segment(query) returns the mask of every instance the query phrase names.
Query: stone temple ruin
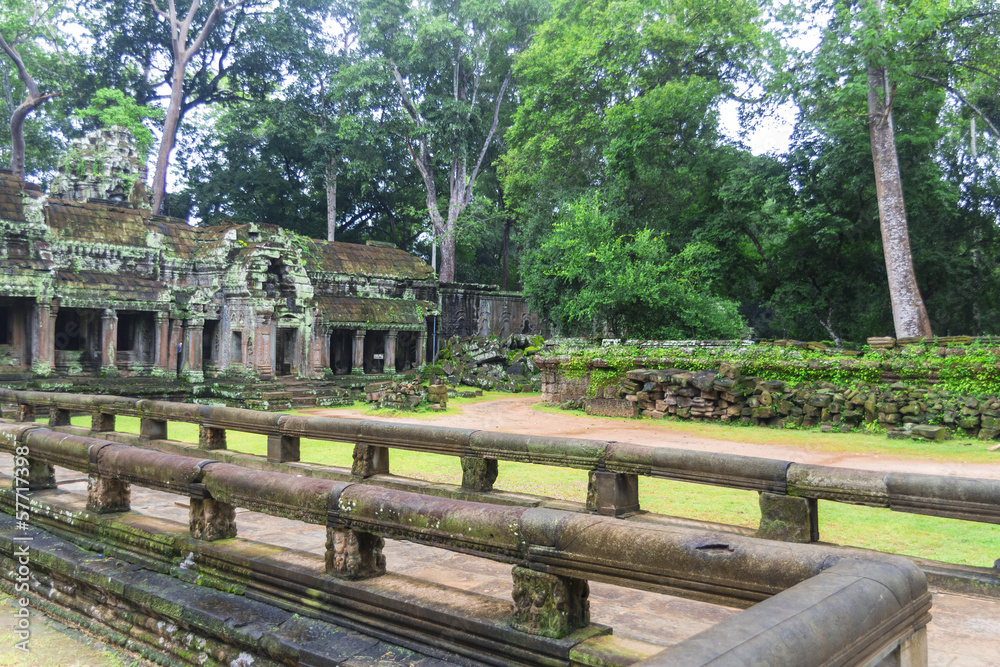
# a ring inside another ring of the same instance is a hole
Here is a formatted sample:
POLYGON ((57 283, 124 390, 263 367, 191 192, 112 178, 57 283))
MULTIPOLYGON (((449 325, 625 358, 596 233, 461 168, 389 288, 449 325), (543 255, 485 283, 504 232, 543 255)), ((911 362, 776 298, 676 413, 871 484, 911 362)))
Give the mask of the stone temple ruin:
POLYGON ((370 381, 372 376, 390 377, 422 365, 436 348, 434 338, 475 333, 537 333, 538 321, 519 296, 480 286, 440 285, 424 260, 387 244, 370 242, 366 245, 315 241, 270 225, 252 224, 194 227, 184 221, 150 214, 144 183, 145 169, 124 131, 113 127, 74 142, 48 195, 0 170, 0 378, 22 382, 55 377, 84 383, 90 378, 182 379, 193 385, 231 376, 241 384, 285 378, 325 379, 347 385, 370 381))

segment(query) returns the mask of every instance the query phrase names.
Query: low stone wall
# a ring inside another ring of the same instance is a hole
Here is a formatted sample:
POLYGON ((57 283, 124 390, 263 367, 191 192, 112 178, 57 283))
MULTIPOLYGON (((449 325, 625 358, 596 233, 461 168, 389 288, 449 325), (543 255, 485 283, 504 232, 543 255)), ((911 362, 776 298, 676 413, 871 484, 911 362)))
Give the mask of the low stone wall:
POLYGON ((966 373, 981 389, 1000 368, 1000 356, 979 348, 973 353, 960 346, 917 343, 906 347, 872 347, 864 352, 832 351, 788 345, 786 349, 761 352, 747 348, 723 348, 714 353, 681 350, 653 358, 642 348, 630 364, 601 350, 544 357, 535 360, 542 370, 543 399, 567 408, 584 407, 590 414, 660 418, 668 416, 779 427, 816 427, 847 431, 865 424, 877 423, 889 430, 890 436, 942 439, 953 433, 965 438, 1000 439, 1000 394, 949 389, 942 378, 966 373), (747 373, 742 365, 725 360, 741 356, 750 359, 749 365, 756 370, 772 371, 773 375, 747 373), (786 381, 781 376, 804 377, 808 380, 786 381), (799 354, 803 348, 814 356, 799 354), (959 361, 969 353, 969 362, 959 361))

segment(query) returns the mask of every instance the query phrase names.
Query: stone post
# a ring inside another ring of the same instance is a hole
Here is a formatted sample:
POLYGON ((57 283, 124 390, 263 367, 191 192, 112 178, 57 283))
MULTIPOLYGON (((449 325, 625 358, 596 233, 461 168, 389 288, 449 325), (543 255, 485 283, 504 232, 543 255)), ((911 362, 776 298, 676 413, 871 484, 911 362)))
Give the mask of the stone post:
POLYGON ((111 309, 105 309, 102 314, 101 335, 101 375, 113 375, 117 373, 116 358, 117 332, 117 327, 118 319, 115 310, 111 309))
POLYGON ((177 375, 179 365, 181 364, 183 352, 183 337, 182 324, 180 320, 170 320, 169 331, 168 349, 167 354, 168 366, 167 370, 168 374, 173 376, 177 375), (177 349, 179 345, 181 349, 177 349))
POLYGON ((819 540, 817 500, 769 493, 760 491, 759 504, 761 511, 761 521, 756 537, 767 539, 801 543, 815 542, 819 540))
POLYGON ((367 331, 363 329, 359 329, 355 331, 355 338, 353 352, 353 360, 351 373, 355 375, 364 375, 364 342, 367 331))
POLYGON ((170 368, 170 322, 168 313, 160 311, 155 314, 156 327, 155 350, 155 358, 154 367, 162 373, 166 373, 170 368))
POLYGON ((379 474, 389 474, 389 449, 385 447, 375 446, 362 443, 357 443, 354 449, 353 456, 352 475, 363 479, 379 474))
POLYGON ((233 505, 217 501, 211 498, 199 499, 191 498, 189 502, 189 523, 192 537, 205 541, 214 541, 236 537, 237 531, 235 520, 235 509, 233 505))
POLYGON ((287 462, 300 460, 300 438, 295 436, 275 435, 269 435, 267 441, 267 460, 273 462, 287 462))
POLYGON ((105 432, 111 432, 115 431, 116 422, 115 415, 111 414, 105 414, 99 411, 92 412, 91 425, 91 431, 96 433, 105 432))
POLYGON ((32 372, 46 374, 52 369, 54 353, 54 339, 50 301, 41 299, 36 302, 34 310, 35 321, 32 330, 32 343, 31 347, 32 363, 32 372))
POLYGON ((473 457, 460 457, 463 475, 462 480, 462 489, 468 491, 487 493, 492 491, 498 475, 498 463, 496 459, 492 459, 473 457))
POLYGON ((184 325, 184 334, 182 376, 190 382, 199 382, 203 381, 202 352, 202 341, 204 320, 198 319, 187 319, 184 325))
POLYGON ((560 639, 577 630, 588 626, 590 622, 589 597, 589 586, 587 580, 553 575, 518 566, 513 568, 513 584, 514 613, 512 625, 517 630, 531 634, 560 639))
POLYGON ((416 357, 416 366, 419 367, 425 364, 426 356, 427 334, 426 330, 421 330, 418 334, 417 340, 416 357))
POLYGON ((167 421, 147 418, 140 418, 140 438, 144 440, 163 440, 167 439, 167 421))
POLYGON ((24 486, 19 487, 18 482, 22 481, 27 483, 27 490, 31 491, 56 488, 57 486, 55 476, 54 466, 46 462, 37 459, 27 458, 27 478, 15 476, 13 480, 13 487, 15 490, 24 490, 24 486))
POLYGON ((396 371, 396 349, 398 330, 394 329, 389 329, 386 335, 383 372, 389 374, 394 374, 396 371))
POLYGON ((327 572, 341 578, 354 580, 370 578, 385 574, 386 568, 386 561, 383 553, 384 539, 378 535, 353 530, 344 526, 328 525, 325 561, 327 572))
POLYGON ((621 516, 639 511, 638 486, 638 475, 591 470, 589 476, 587 503, 587 510, 606 516, 621 516))
POLYGON ((49 426, 66 426, 70 425, 70 411, 52 406, 49 410, 49 426))
POLYGON ((226 434, 226 430, 221 428, 207 427, 203 425, 199 425, 199 448, 207 450, 227 449, 226 434))
POLYGON ((35 405, 26 404, 19 404, 17 410, 15 421, 20 422, 34 422, 36 416, 35 405))
POLYGON ((88 492, 87 509, 100 513, 107 513, 127 511, 130 509, 130 483, 114 479, 102 477, 92 472, 88 478, 88 492))

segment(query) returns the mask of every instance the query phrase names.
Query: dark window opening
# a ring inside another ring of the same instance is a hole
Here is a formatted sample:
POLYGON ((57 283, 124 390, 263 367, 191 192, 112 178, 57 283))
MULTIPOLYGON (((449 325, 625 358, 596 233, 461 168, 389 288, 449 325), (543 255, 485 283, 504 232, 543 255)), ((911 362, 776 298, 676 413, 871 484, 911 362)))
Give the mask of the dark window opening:
POLYGON ((330 365, 335 375, 350 375, 353 365, 354 341, 354 332, 350 330, 333 330, 330 339, 330 365))
POLYGON ((8 307, 0 307, 0 345, 10 345, 12 342, 12 323, 8 307))
POLYGON ((398 372, 403 372, 416 367, 418 338, 417 332, 409 331, 400 331, 397 336, 395 358, 395 370, 398 372))
POLYGON ((135 342, 136 319, 134 315, 129 313, 118 313, 117 329, 116 350, 120 352, 135 350, 135 342))
POLYGON ((386 336, 386 332, 382 331, 368 331, 365 336, 364 343, 364 374, 378 374, 384 372, 385 340, 386 336))
POLYGON ((214 365, 216 358, 216 341, 218 334, 218 320, 206 320, 203 327, 202 338, 202 359, 203 367, 207 365, 214 365))

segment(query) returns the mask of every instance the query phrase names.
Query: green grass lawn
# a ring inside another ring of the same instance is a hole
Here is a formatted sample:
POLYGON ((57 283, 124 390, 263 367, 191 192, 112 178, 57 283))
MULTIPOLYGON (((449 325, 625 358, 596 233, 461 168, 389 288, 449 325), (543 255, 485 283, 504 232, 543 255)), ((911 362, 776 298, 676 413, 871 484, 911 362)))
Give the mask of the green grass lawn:
MULTIPOLYGON (((960 564, 990 567, 1000 556, 1000 526, 893 512, 889 510, 819 501, 820 536, 823 541, 960 564)), ((644 510, 663 514, 753 528, 758 525, 760 517, 756 493, 659 479, 640 478, 640 501, 644 510)), ((505 491, 527 493, 580 502, 586 499, 587 471, 500 461, 496 489, 505 491)), ((803 436, 815 446, 825 445, 827 439, 851 451, 879 451, 879 447, 896 447, 898 442, 868 434, 828 434, 799 431, 794 433, 727 426, 698 424, 698 433, 713 433, 712 437, 747 440, 765 430, 779 437, 803 436)), ((461 469, 458 460, 449 456, 394 450, 389 457, 393 474, 440 483, 461 484, 461 469)), ((351 467, 353 448, 350 444, 302 439, 301 456, 303 461, 330 466, 351 467)), ((228 449, 261 456, 266 455, 266 436, 227 431, 228 449)), ((198 426, 191 424, 171 422, 168 426, 168 437, 184 442, 198 443, 198 426)), ((118 416, 116 426, 122 432, 138 433, 138 419, 118 416)), ((89 417, 73 417, 74 425, 89 426, 89 417)), ((925 448, 942 445, 916 443, 925 448)))

